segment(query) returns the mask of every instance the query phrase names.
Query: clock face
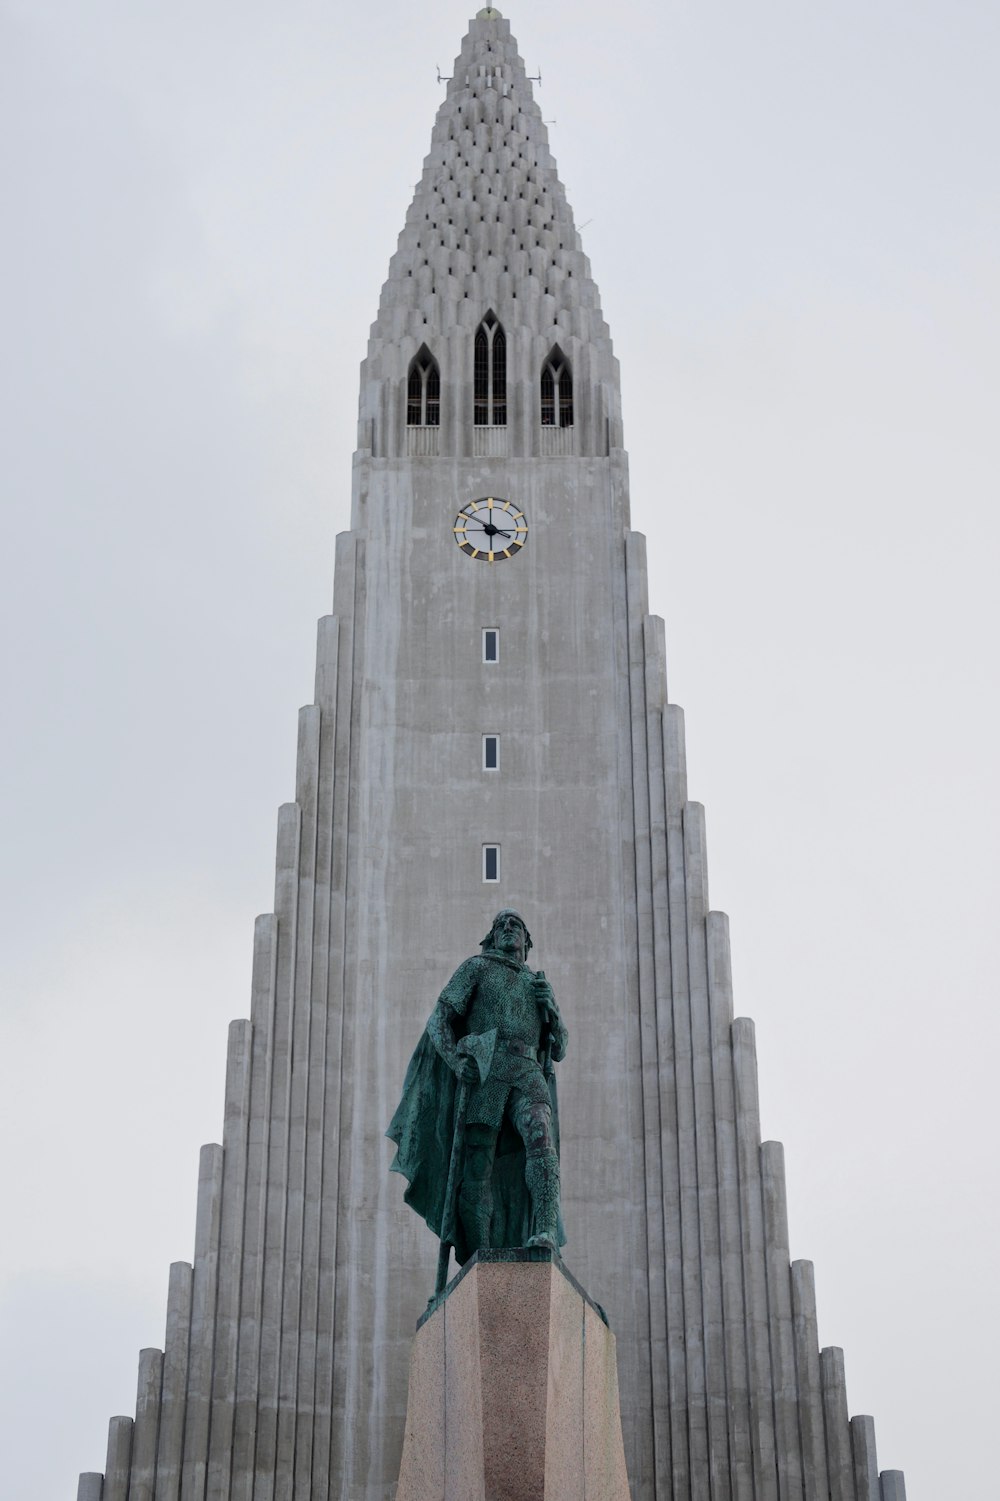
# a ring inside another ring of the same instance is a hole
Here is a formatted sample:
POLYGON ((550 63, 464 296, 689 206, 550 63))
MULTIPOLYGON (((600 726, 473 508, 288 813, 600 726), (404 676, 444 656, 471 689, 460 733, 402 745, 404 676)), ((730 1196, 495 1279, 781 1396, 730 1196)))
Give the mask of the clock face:
POLYGON ((472 501, 459 512, 453 530, 458 546, 472 558, 492 564, 513 557, 524 546, 528 530, 524 513, 509 500, 493 497, 472 501))

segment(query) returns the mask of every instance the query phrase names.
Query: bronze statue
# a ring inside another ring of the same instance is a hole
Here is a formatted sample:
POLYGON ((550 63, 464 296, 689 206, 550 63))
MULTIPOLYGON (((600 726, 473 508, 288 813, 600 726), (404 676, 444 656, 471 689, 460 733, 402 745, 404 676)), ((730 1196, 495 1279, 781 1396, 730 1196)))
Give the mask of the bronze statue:
POLYGON ((480 1248, 540 1246, 556 1252, 565 1241, 560 1215, 558 1117, 553 1063, 564 1059, 568 1036, 548 981, 524 963, 532 941, 521 915, 507 909, 498 913, 479 953, 463 962, 443 989, 409 1066, 400 1103, 387 1133, 399 1148, 391 1168, 409 1179, 405 1197, 443 1242, 437 1290, 443 1289, 450 1245, 460 1265, 480 1248))

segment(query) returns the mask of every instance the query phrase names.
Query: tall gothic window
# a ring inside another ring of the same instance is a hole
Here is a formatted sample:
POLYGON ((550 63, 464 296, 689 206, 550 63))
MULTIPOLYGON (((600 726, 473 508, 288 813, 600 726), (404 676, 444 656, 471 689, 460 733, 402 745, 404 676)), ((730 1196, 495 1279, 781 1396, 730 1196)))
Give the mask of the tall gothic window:
POLYGON ((407 426, 440 426, 440 375, 437 363, 424 344, 413 359, 409 368, 407 388, 407 426))
POLYGON ((507 415, 506 386, 506 342, 503 329, 491 310, 486 314, 475 335, 474 356, 474 422, 476 426, 506 425, 507 415))
POLYGON ((568 362, 557 345, 553 349, 543 366, 541 376, 541 422, 543 426, 569 427, 573 425, 573 397, 572 376, 568 362))

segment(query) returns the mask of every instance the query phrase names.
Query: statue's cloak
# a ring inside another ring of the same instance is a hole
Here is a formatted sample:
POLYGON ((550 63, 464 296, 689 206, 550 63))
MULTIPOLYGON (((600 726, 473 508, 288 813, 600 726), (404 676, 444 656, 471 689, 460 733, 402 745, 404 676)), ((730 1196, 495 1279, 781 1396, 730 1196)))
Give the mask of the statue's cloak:
MULTIPOLYGON (((462 1266, 476 1248, 467 1246, 459 1217, 446 1200, 458 1100, 458 1079, 437 1051, 426 1028, 409 1063, 400 1102, 386 1134, 398 1147, 391 1169, 408 1179, 404 1200, 422 1217, 436 1236, 451 1240, 458 1263, 462 1266)), ((525 1247, 532 1232, 532 1207, 525 1181, 525 1151, 520 1136, 505 1117, 500 1133, 492 1176, 493 1206, 491 1247, 525 1247)), ((559 1125, 556 1080, 550 1069, 547 1080, 551 1102, 555 1145, 559 1151, 559 1125)), ((456 1193, 462 1177, 462 1141, 454 1188, 456 1193)), ((559 1243, 564 1245, 566 1237, 560 1217, 559 1243)))

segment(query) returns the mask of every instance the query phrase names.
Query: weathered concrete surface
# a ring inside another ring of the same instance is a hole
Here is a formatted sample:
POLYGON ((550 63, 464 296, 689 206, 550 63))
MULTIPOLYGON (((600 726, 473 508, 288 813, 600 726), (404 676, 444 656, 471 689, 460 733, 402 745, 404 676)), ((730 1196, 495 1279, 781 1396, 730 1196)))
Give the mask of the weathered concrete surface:
POLYGON ((396 1501, 586 1501, 629 1501, 619 1406, 614 1336, 562 1267, 550 1257, 528 1260, 492 1260, 490 1252, 475 1259, 416 1333, 411 1354, 406 1428, 396 1501))

